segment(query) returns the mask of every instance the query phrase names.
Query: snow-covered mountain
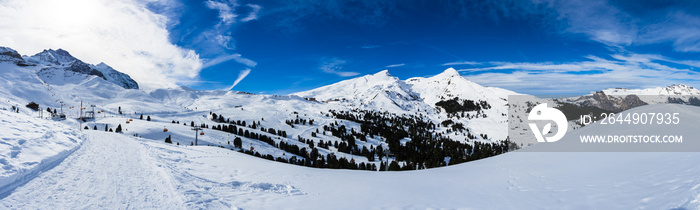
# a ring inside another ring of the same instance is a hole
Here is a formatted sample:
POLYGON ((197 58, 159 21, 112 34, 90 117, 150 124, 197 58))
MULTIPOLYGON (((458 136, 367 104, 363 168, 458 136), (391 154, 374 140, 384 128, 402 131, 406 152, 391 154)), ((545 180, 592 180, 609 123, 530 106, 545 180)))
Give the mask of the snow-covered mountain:
POLYGON ((69 66, 73 62, 79 60, 74 57, 68 52, 62 49, 55 50, 51 49, 48 49, 29 57, 25 56, 27 59, 29 61, 41 64, 49 65, 64 66, 69 66))
POLYGON ((333 84, 311 90, 292 94, 302 97, 311 98, 319 101, 332 102, 336 102, 362 109, 368 109, 383 110, 395 112, 408 112, 421 109, 425 110, 429 108, 422 103, 418 94, 413 91, 409 85, 390 74, 388 70, 384 70, 377 73, 343 81, 333 84))
POLYGON ((24 61, 21 55, 16 51, 10 48, 6 47, 1 47, 0 45, 0 61, 10 62, 15 63, 22 62, 24 61))
MULTIPOLYGON (((329 103, 339 103, 357 108, 375 110, 387 110, 396 113, 402 113, 416 115, 424 115, 439 123, 447 121, 445 127, 460 124, 469 130, 481 134, 485 134, 495 140, 504 140, 507 135, 506 120, 507 122, 507 99, 509 95, 520 95, 515 92, 499 88, 482 86, 463 77, 454 68, 450 68, 434 76, 425 78, 421 77, 411 78, 403 81, 393 76, 386 70, 377 73, 343 81, 308 91, 292 94, 307 98, 311 98, 329 103), (475 104, 473 109, 465 108, 475 104)), ((463 139, 465 133, 455 132, 447 132, 452 138, 463 139)))
POLYGON ((433 105, 438 102, 454 98, 469 99, 477 99, 486 100, 491 103, 499 103, 504 104, 503 102, 507 100, 507 95, 519 95, 518 93, 508 90, 492 87, 485 87, 468 80, 462 76, 454 68, 449 68, 441 73, 432 77, 424 78, 418 77, 407 79, 406 83, 410 84, 412 89, 417 92, 424 101, 426 103, 433 105))
POLYGON ((608 95, 700 95, 700 90, 696 89, 693 87, 682 84, 674 85, 676 84, 665 87, 660 87, 644 89, 638 89, 616 88, 604 89, 603 92, 608 95))
POLYGON ((138 89, 139 87, 137 83, 128 75, 118 71, 114 69, 106 64, 102 62, 97 65, 93 66, 93 68, 98 70, 99 71, 103 74, 105 79, 121 86, 127 89, 138 89))
MULTIPOLYGON (((68 52, 62 49, 55 50, 49 49, 36 54, 32 56, 23 56, 26 60, 37 65, 45 66, 41 70, 36 73, 45 78, 49 75, 54 75, 61 70, 73 72, 85 75, 89 75, 96 76, 120 86, 126 89, 138 89, 139 87, 137 83, 128 75, 120 72, 116 70, 104 63, 101 63, 97 65, 88 64, 74 57, 68 52)), ((71 73, 66 72, 66 76, 71 73)))

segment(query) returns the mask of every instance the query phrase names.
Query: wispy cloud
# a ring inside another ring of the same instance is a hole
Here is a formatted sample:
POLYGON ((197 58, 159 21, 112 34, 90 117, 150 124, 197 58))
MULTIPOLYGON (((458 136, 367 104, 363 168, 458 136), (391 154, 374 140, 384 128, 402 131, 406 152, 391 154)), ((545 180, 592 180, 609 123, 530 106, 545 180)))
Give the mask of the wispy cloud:
POLYGON ((527 63, 495 62, 487 62, 488 67, 461 69, 460 72, 469 72, 468 78, 482 84, 504 88, 530 94, 561 94, 580 93, 588 91, 594 91, 614 87, 637 88, 645 88, 663 86, 674 84, 683 83, 694 86, 700 86, 700 73, 685 67, 691 67, 696 61, 678 61, 657 55, 649 54, 616 54, 610 56, 615 59, 605 59, 589 55, 587 61, 557 63, 549 62, 527 63), (670 62, 678 65, 665 65, 658 61, 670 62))
POLYGON ((343 65, 347 63, 346 61, 338 58, 324 58, 320 65, 319 69, 326 73, 335 74, 342 77, 349 77, 359 75, 359 73, 358 72, 346 71, 340 71, 343 69, 343 65))
POLYGON ((394 64, 385 66, 385 68, 392 68, 404 66, 406 65, 405 63, 402 63, 398 64, 394 64))
POLYGON ((261 9, 261 7, 260 5, 252 4, 246 4, 246 6, 250 7, 251 10, 247 17, 246 17, 240 20, 243 22, 246 22, 258 19, 258 14, 261 9))
POLYGON ((221 24, 226 24, 226 25, 234 23, 236 20, 237 14, 235 14, 235 9, 238 5, 236 1, 217 1, 209 0, 205 2, 205 4, 208 8, 213 9, 218 11, 221 24))
POLYGON ((373 49, 381 47, 380 45, 371 45, 368 44, 360 46, 360 48, 365 49, 373 49))
POLYGON ((512 19, 525 22, 534 23, 538 26, 557 33, 568 34, 581 34, 591 40, 605 44, 613 50, 617 50, 629 46, 635 46, 651 44, 671 44, 674 50, 681 52, 700 52, 700 12, 696 1, 620 1, 598 0, 527 0, 523 1, 513 0, 472 1, 467 0, 456 0, 443 4, 446 10, 457 14, 464 19, 479 18, 480 22, 485 17, 496 23, 504 19, 512 19))
POLYGON ((239 54, 233 54, 229 55, 223 55, 207 61, 203 64, 202 69, 217 65, 224 62, 231 60, 233 60, 237 62, 245 65, 249 67, 254 67, 258 64, 256 62, 246 58, 244 58, 239 54))
POLYGON ((453 62, 450 62, 442 64, 442 66, 449 66, 466 65, 477 65, 481 64, 480 62, 468 61, 457 61, 453 62))
POLYGON ((578 33, 587 35, 593 40, 614 47, 622 47, 632 45, 640 45, 662 43, 673 43, 674 50, 684 52, 700 52, 700 17, 697 12, 697 3, 692 1, 642 2, 627 3, 621 2, 617 3, 603 0, 578 0, 566 1, 547 0, 543 1, 533 1, 535 6, 547 6, 555 10, 560 15, 556 18, 565 23, 564 32, 578 33))
POLYGON ((231 87, 225 90, 230 90, 232 89, 248 75, 251 71, 251 69, 245 69, 241 71, 240 71, 238 76, 231 87))

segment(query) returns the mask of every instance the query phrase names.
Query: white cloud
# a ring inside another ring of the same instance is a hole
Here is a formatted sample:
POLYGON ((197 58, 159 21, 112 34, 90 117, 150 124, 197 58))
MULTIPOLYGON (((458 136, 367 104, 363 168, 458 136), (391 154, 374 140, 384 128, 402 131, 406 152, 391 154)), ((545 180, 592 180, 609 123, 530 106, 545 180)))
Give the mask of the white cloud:
POLYGON ((225 90, 230 90, 232 89, 241 81, 251 72, 251 69, 246 69, 241 71, 231 87, 225 90))
POLYGON ((448 66, 465 65, 477 65, 481 64, 480 62, 466 61, 457 61, 453 62, 450 62, 442 64, 442 66, 448 66))
POLYGON ((394 64, 385 66, 385 68, 391 68, 405 66, 405 63, 401 63, 399 64, 394 64))
POLYGON ((78 58, 89 63, 104 62, 118 70, 128 74, 144 88, 174 87, 180 81, 186 81, 197 77, 202 66, 199 55, 192 50, 184 49, 170 42, 167 27, 169 21, 167 17, 150 11, 144 3, 128 0, 68 0, 64 1, 44 0, 7 0, 0 5, 0 45, 6 45, 17 50, 23 54, 34 54, 48 48, 63 48, 78 58))
POLYGON ((230 55, 223 55, 207 61, 203 64, 202 69, 217 65, 219 64, 233 59, 233 60, 237 62, 245 65, 249 67, 254 67, 258 64, 256 62, 246 58, 244 58, 239 54, 234 54, 230 55))
POLYGON ((376 45, 366 45, 368 44, 360 46, 360 48, 365 49, 373 49, 381 47, 382 46, 376 45))
POLYGON ((357 72, 345 71, 341 71, 343 67, 341 66, 347 63, 346 61, 338 58, 324 58, 322 62, 320 67, 319 67, 322 71, 326 73, 335 74, 342 77, 349 77, 359 75, 359 73, 357 72))
POLYGON ((261 6, 254 4, 247 4, 246 6, 250 7, 251 8, 251 12, 248 15, 248 16, 240 20, 243 22, 246 22, 258 19, 258 14, 261 9, 261 6))
POLYGON ((616 60, 610 60, 589 56, 590 61, 559 63, 546 62, 532 63, 489 62, 490 67, 463 69, 458 71, 473 73, 465 77, 475 82, 490 86, 494 86, 531 94, 577 94, 600 90, 613 87, 636 88, 646 88, 664 86, 682 83, 698 87, 700 86, 700 73, 688 69, 675 67, 659 63, 658 61, 664 61, 683 65, 692 64, 698 61, 677 61, 657 55, 639 54, 618 55, 610 55, 616 60))
POLYGON ((238 5, 235 1, 215 1, 209 0, 205 3, 208 8, 216 10, 219 12, 219 17, 222 23, 227 25, 231 24, 235 22, 238 15, 235 14, 235 7, 239 6, 238 5))

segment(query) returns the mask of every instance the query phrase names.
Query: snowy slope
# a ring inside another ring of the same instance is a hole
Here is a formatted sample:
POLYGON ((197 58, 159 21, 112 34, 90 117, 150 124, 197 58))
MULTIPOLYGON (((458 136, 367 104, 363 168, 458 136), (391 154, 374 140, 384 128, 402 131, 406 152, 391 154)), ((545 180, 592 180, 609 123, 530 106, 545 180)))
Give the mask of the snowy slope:
MULTIPOLYGON (((471 119, 462 119, 452 118, 452 120, 461 122, 478 133, 485 133, 497 140, 504 140, 507 135, 507 121, 507 116, 502 114, 508 113, 507 101, 509 95, 522 95, 515 92, 499 88, 482 86, 463 77, 452 67, 437 75, 426 78, 417 77, 406 80, 413 90, 418 93, 425 103, 435 107, 438 102, 451 99, 458 98, 462 100, 466 99, 476 101, 485 101, 492 106, 482 112, 488 117, 479 117, 471 119)), ((472 115, 477 115, 477 112, 468 112, 472 115)))
MULTIPOLYGON (((17 189, 10 195, 0 200, 0 205, 9 208, 157 208, 219 209, 224 208, 263 209, 359 209, 382 208, 419 209, 432 208, 463 209, 700 209, 700 168, 696 167, 700 158, 699 153, 596 153, 514 152, 486 159, 448 167, 408 172, 379 172, 315 169, 284 164, 253 157, 222 148, 179 146, 99 131, 88 131, 86 144, 58 166, 17 189)), ((700 108, 678 109, 684 116, 700 117, 700 108)), ((581 133, 599 133, 611 127, 593 126, 580 129, 581 133)), ((677 105, 656 105, 645 110, 660 112, 677 105)), ((691 129, 695 125, 686 124, 681 129, 691 129)))
POLYGON ((7 190, 11 190, 29 180, 38 173, 48 169, 67 156, 80 146, 84 139, 83 135, 77 128, 77 122, 72 121, 65 124, 47 120, 40 119, 21 113, 16 113, 6 110, 0 110, 0 128, 2 128, 0 135, 0 196, 6 194, 7 190))
POLYGON ((184 195, 176 192, 175 187, 171 183, 171 174, 149 155, 150 151, 142 146, 133 139, 123 135, 96 131, 85 131, 90 137, 83 146, 53 169, 42 174, 30 182, 14 191, 0 202, 0 207, 16 209, 104 209, 127 208, 142 209, 146 208, 169 209, 181 208, 184 195))
POLYGON ((694 88, 683 84, 676 85, 672 85, 665 87, 660 87, 644 89, 636 89, 616 88, 612 88, 603 90, 604 93, 608 95, 633 95, 631 94, 638 95, 700 95, 700 90, 694 88))
POLYGON ((411 90, 410 86, 397 78, 392 76, 386 69, 377 73, 343 81, 330 85, 311 90, 292 94, 302 97, 309 98, 314 98, 319 101, 325 101, 331 103, 339 103, 356 108, 389 111, 396 113, 412 112, 418 110, 429 110, 429 107, 422 102, 416 93, 411 90))
POLYGON ((128 75, 123 73, 116 70, 104 63, 100 63, 97 65, 92 67, 94 68, 102 73, 107 81, 110 81, 123 87, 127 89, 138 89, 139 87, 137 83, 128 75))
POLYGON ((454 68, 449 68, 441 73, 431 77, 425 78, 418 77, 407 79, 406 82, 411 86, 413 90, 419 93, 421 97, 425 102, 434 106, 434 104, 440 101, 458 97, 464 99, 480 99, 495 103, 503 104, 508 95, 519 95, 518 93, 500 88, 482 86, 463 77, 454 68))

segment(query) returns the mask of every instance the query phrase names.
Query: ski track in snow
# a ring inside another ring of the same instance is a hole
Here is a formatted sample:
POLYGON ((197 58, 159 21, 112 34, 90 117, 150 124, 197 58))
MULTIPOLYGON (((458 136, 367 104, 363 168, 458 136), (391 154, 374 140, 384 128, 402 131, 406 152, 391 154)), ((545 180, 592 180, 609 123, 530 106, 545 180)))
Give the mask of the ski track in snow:
MULTIPOLYGON (((260 196, 261 201, 270 196, 288 196, 303 195, 307 194, 288 184, 278 184, 263 182, 242 181, 232 180, 224 182, 220 182, 189 173, 198 169, 191 164, 198 165, 189 159, 198 159, 212 155, 205 152, 179 147, 168 147, 163 145, 144 143, 157 156, 159 161, 169 169, 178 186, 178 191, 186 197, 184 206, 189 209, 222 209, 237 208, 232 202, 232 197, 243 195, 255 195, 260 196), (189 154, 205 155, 193 157, 187 154, 189 154)), ((225 171, 235 170, 237 169, 229 169, 220 171, 220 176, 226 176, 225 171)), ((221 152, 229 152, 226 149, 221 152)))
POLYGON ((87 131, 88 139, 83 146, 50 171, 45 172, 23 186, 18 188, 10 195, 0 202, 0 208, 19 209, 91 209, 99 208, 140 209, 146 208, 175 209, 182 208, 182 196, 177 193, 171 183, 169 173, 150 156, 146 148, 135 140, 127 136, 97 131, 87 131))

